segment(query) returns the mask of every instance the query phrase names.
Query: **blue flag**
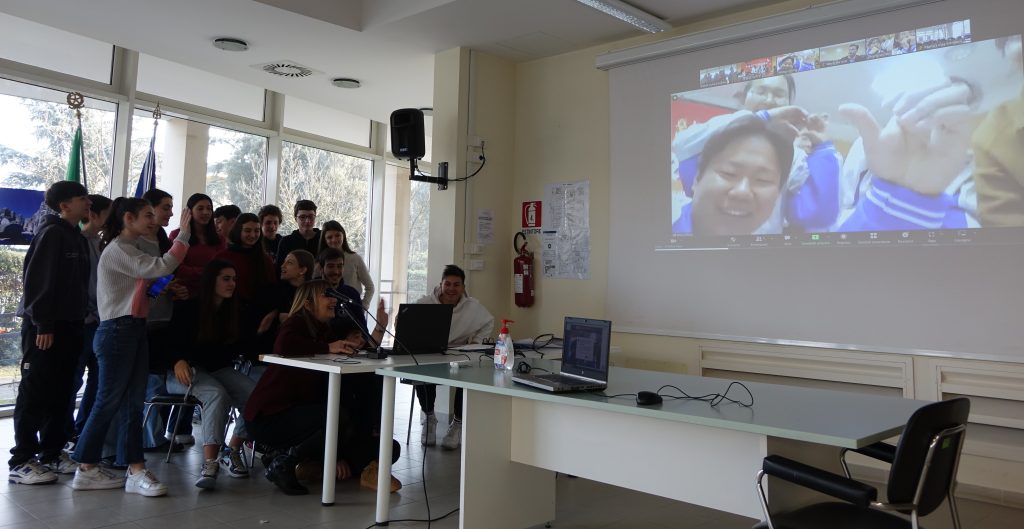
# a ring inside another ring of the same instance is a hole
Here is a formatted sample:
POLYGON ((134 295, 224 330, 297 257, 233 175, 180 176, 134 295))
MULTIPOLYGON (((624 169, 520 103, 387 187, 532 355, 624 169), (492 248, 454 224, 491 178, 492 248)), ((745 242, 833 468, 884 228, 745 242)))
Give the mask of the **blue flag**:
POLYGON ((141 198, 145 192, 156 187, 156 164, 155 141, 156 135, 154 129, 154 134, 151 140, 148 153, 142 168, 134 197, 141 198))

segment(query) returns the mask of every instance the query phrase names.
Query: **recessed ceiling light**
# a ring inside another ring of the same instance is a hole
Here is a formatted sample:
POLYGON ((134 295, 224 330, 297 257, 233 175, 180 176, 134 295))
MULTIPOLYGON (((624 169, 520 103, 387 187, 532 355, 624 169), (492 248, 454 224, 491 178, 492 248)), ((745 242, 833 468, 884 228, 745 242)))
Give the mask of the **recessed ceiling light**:
POLYGON ((213 45, 221 50, 238 52, 248 50, 248 43, 240 39, 230 38, 218 38, 213 41, 213 45))
POLYGON ((355 79, 349 78, 336 78, 332 80, 332 84, 337 87, 342 88, 353 89, 361 87, 361 82, 355 79))

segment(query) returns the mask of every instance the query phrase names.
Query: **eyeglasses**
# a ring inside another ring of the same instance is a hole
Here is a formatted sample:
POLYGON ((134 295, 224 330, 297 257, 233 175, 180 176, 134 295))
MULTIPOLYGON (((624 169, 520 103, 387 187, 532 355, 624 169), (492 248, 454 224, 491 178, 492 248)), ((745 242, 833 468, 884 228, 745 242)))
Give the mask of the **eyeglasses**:
POLYGON ((317 215, 313 215, 305 214, 303 215, 299 215, 296 217, 298 220, 307 221, 315 220, 316 216, 317 215))

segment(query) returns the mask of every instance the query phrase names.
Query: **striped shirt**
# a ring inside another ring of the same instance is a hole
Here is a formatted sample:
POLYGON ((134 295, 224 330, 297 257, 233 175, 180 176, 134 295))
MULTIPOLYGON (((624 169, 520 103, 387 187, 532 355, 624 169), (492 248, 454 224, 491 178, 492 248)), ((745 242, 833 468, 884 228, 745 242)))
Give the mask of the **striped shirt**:
POLYGON ((183 232, 178 234, 170 250, 161 257, 150 256, 135 246, 134 242, 115 238, 103 251, 100 257, 97 273, 97 303, 101 322, 129 315, 138 318, 146 318, 149 311, 149 299, 145 293, 149 280, 172 273, 187 253, 189 233, 183 232))

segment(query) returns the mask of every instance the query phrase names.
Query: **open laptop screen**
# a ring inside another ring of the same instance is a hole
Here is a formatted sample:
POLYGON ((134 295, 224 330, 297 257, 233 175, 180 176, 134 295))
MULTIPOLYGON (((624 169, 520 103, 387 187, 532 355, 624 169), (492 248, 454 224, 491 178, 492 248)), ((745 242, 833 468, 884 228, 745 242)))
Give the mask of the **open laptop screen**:
POLYGON ((564 339, 561 372, 603 381, 607 381, 609 362, 611 321, 570 317, 566 317, 564 324, 564 339))

